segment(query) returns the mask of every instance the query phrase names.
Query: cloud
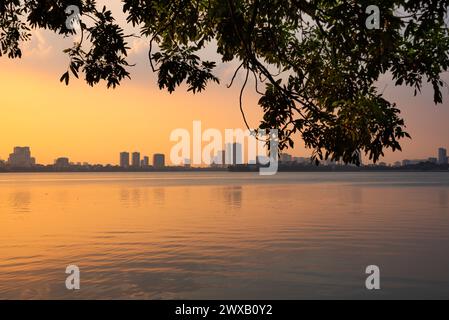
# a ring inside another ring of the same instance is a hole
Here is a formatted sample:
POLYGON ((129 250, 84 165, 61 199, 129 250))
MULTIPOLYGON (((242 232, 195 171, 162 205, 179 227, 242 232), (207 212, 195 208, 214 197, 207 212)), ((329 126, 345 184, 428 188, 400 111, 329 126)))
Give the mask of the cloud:
POLYGON ((30 57, 34 57, 44 59, 48 59, 54 52, 54 46, 49 42, 48 35, 44 34, 44 31, 40 30, 32 30, 32 36, 31 40, 25 43, 23 47, 24 56, 30 57))

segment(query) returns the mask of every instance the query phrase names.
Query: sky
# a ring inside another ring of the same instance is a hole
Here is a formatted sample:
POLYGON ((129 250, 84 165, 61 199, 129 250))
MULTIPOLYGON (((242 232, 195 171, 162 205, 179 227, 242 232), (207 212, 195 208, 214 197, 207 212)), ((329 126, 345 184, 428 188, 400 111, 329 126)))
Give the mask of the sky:
MULTIPOLYGON (((68 87, 58 81, 60 76, 66 71, 69 61, 62 50, 71 46, 73 38, 64 38, 44 30, 33 31, 33 40, 23 45, 23 59, 11 60, 4 56, 0 58, 0 103, 2 114, 0 121, 0 159, 6 160, 14 146, 29 146, 38 163, 51 164, 57 157, 68 156, 72 162, 107 163, 118 164, 120 151, 140 151, 144 156, 159 153, 169 154, 175 143, 170 141, 170 132, 181 127, 192 132, 193 121, 200 120, 204 130, 210 128, 222 130, 236 128, 245 128, 238 104, 240 86, 243 82, 243 74, 239 75, 233 89, 226 88, 237 64, 222 64, 211 48, 206 54, 218 63, 216 74, 221 80, 220 84, 212 84, 202 93, 194 95, 182 87, 172 94, 158 89, 155 75, 151 71, 148 59, 148 43, 142 39, 132 38, 129 43, 131 48, 128 61, 137 64, 131 70, 131 80, 126 80, 116 89, 107 89, 104 82, 93 88, 81 80, 73 79, 68 87)), ((403 152, 387 153, 383 161, 392 162, 404 159, 421 159, 436 156, 438 147, 449 147, 449 90, 445 88, 443 105, 434 106, 432 89, 426 85, 421 96, 414 97, 412 88, 396 87, 386 78, 380 80, 378 86, 389 100, 397 103, 407 124, 407 129, 413 139, 403 141, 403 152)), ((244 106, 251 127, 257 127, 262 115, 253 86, 249 85, 244 100, 244 106)), ((287 152, 297 156, 310 156, 310 150, 305 149, 298 136, 296 148, 287 152)), ((119 13, 119 1, 108 1, 108 7, 119 13)), ((123 17, 116 13, 119 21, 123 21, 123 17)), ((447 73, 443 78, 449 82, 447 73)), ((137 30, 126 30, 133 33, 137 30)))

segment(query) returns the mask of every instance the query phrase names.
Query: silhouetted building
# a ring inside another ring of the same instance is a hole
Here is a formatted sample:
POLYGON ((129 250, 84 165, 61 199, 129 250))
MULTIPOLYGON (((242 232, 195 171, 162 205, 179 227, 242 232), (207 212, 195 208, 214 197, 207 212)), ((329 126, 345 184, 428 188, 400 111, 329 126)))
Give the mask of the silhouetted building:
POLYGON ((150 163, 149 162, 149 158, 148 156, 144 156, 143 160, 141 162, 141 166, 143 167, 147 167, 145 168, 149 167, 150 163))
POLYGON ((165 155, 163 154, 154 154, 153 159, 153 164, 154 168, 159 169, 166 167, 165 166, 165 155))
POLYGON ((138 152, 134 152, 132 155, 132 167, 138 168, 138 166, 139 168, 141 163, 140 160, 140 153, 138 152))
POLYGON ((448 163, 447 150, 444 148, 439 148, 438 151, 438 164, 446 164, 448 163))
POLYGON ((227 151, 223 150, 219 152, 219 157, 221 161, 221 165, 225 166, 226 164, 226 152, 227 151))
POLYGON ((421 159, 409 160, 407 159, 402 161, 403 166, 416 165, 423 163, 429 162, 428 161, 428 159, 421 159))
POLYGON ((220 151, 219 151, 215 157, 214 156, 213 162, 211 165, 211 167, 218 168, 224 168, 226 165, 226 152, 222 150, 220 151))
POLYGON ((57 169, 62 169, 70 167, 70 163, 69 159, 65 157, 61 157, 61 158, 56 159, 54 163, 54 167, 59 168, 57 169))
POLYGON ((124 152, 120 153, 120 167, 124 168, 128 168, 130 164, 130 154, 127 152, 124 152))
POLYGON ((293 157, 289 154, 283 153, 280 156, 280 162, 283 163, 288 163, 292 162, 293 157))
POLYGON ((9 155, 8 163, 11 167, 20 168, 27 168, 35 166, 35 158, 31 157, 30 147, 15 147, 13 153, 9 155))
POLYGON ((226 160, 226 164, 231 165, 243 164, 243 154, 242 145, 238 143, 234 143, 232 144, 227 144, 226 147, 225 154, 226 160))
POLYGON ((294 156, 293 161, 298 164, 303 164, 310 163, 310 159, 308 159, 304 157, 295 157, 294 156))

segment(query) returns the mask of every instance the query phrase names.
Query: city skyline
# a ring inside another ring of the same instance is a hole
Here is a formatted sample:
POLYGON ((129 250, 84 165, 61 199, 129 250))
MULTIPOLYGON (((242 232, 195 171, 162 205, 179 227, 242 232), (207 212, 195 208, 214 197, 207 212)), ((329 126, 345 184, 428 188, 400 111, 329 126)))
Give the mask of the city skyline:
MULTIPOLYGON (((32 155, 30 146, 15 146, 12 153, 10 153, 8 159, 4 160, 0 157, 0 164, 7 164, 14 168, 27 168, 40 165, 46 166, 53 165, 58 168, 66 168, 70 166, 85 166, 92 165, 115 166, 127 169, 146 168, 153 167, 159 169, 171 166, 174 167, 180 167, 166 161, 166 155, 162 153, 154 153, 150 164, 150 157, 142 154, 137 151, 131 153, 126 151, 120 152, 118 161, 104 164, 90 162, 85 160, 81 161, 71 161, 69 156, 56 157, 52 163, 40 163, 32 155)), ((223 165, 257 164, 261 163, 258 159, 262 156, 257 156, 256 159, 249 159, 243 160, 243 145, 239 143, 225 144, 224 150, 219 150, 212 160, 211 164, 202 164, 197 167, 219 167, 223 165)), ((397 167, 398 166, 416 165, 420 163, 449 164, 449 159, 446 147, 439 147, 436 151, 436 156, 432 156, 421 159, 406 159, 389 163, 380 160, 376 165, 397 167)), ((279 159, 280 163, 291 163, 304 164, 310 161, 310 157, 298 157, 288 153, 282 152, 279 159)), ((337 164, 337 162, 326 160, 322 160, 321 165, 328 165, 337 164)), ((191 161, 188 157, 184 162, 182 166, 191 166, 191 161)), ((374 164, 362 162, 362 166, 368 166, 374 164)))
MULTIPOLYGON (((13 144, 31 144, 37 148, 36 156, 43 163, 51 163, 60 153, 73 155, 73 158, 84 158, 89 155, 95 163, 107 164, 113 160, 118 150, 128 149, 129 141, 134 141, 132 149, 146 150, 150 154, 157 152, 169 153, 170 143, 169 138, 171 131, 177 128, 190 128, 193 120, 200 119, 209 126, 223 131, 227 128, 242 128, 242 120, 238 108, 234 108, 233 100, 228 97, 238 97, 238 93, 231 89, 225 91, 221 88, 214 88, 207 92, 194 96, 179 92, 171 96, 154 88, 147 90, 127 84, 116 90, 109 90, 102 88, 89 88, 82 84, 75 83, 69 88, 65 88, 52 78, 56 70, 52 73, 27 75, 27 71, 21 69, 30 61, 26 59, 15 66, 13 74, 11 61, 0 60, 2 71, 0 75, 0 83, 9 94, 4 97, 4 103, 6 107, 5 124, 0 131, 5 139, 0 140, 0 154, 7 154, 13 144), (21 97, 17 89, 22 82, 30 95, 21 97), (127 105, 128 95, 136 97, 136 102, 129 111, 127 105), (65 107, 60 111, 62 122, 55 118, 55 110, 59 109, 59 103, 65 107), (190 111, 186 117, 176 116, 184 114, 179 110, 183 106, 190 111), (53 100, 61 102, 47 107, 47 100, 53 100), (47 80, 48 85, 42 86, 42 77, 47 80), (226 99, 216 98, 221 95, 227 95, 226 99), (162 119, 158 123, 154 123, 154 118, 162 119), (104 142, 113 140, 113 144, 104 142), (152 101, 149 106, 145 101, 152 101), (124 125, 127 130, 120 130, 124 125), (169 117, 171 121, 163 121, 169 117), (209 101, 215 101, 212 106, 209 101), (102 129, 96 130, 99 125, 102 129), (146 145, 153 146, 147 149, 146 145)), ((449 118, 449 108, 445 106, 433 108, 423 95, 413 99, 407 97, 404 104, 415 103, 413 117, 406 120, 413 140, 403 140, 403 152, 387 153, 381 161, 391 163, 405 159, 417 159, 425 157, 441 145, 447 145, 448 127, 444 120, 449 118), (418 114, 418 110, 423 110, 425 104, 429 110, 423 115, 418 114)), ((302 141, 297 136, 295 149, 287 150, 295 156, 310 156, 310 151, 304 148, 302 141)), ((256 125, 261 117, 260 111, 251 107, 248 116, 252 124, 256 125)), ((256 97, 248 97, 248 105, 256 106, 256 97)), ((406 108, 403 111, 406 118, 410 110, 406 108)))

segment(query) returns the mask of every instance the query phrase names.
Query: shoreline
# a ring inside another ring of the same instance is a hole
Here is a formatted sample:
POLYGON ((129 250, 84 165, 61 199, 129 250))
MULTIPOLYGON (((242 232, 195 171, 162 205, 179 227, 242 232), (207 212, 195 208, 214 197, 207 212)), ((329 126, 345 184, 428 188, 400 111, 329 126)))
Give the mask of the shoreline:
MULTIPOLYGON (((219 169, 217 168, 202 168, 180 169, 176 168, 156 169, 129 170, 105 168, 99 169, 16 169, 9 169, 11 170, 0 169, 0 174, 25 173, 41 173, 45 174, 58 173, 200 173, 207 172, 236 173, 257 173, 260 168, 246 167, 238 167, 236 168, 219 169)), ((280 167, 278 171, 280 173, 286 173, 317 172, 330 173, 339 172, 346 173, 369 172, 380 172, 403 173, 429 172, 440 173, 449 173, 449 168, 424 168, 402 167, 398 168, 388 167, 343 167, 292 167, 288 168, 284 167, 280 167)))

